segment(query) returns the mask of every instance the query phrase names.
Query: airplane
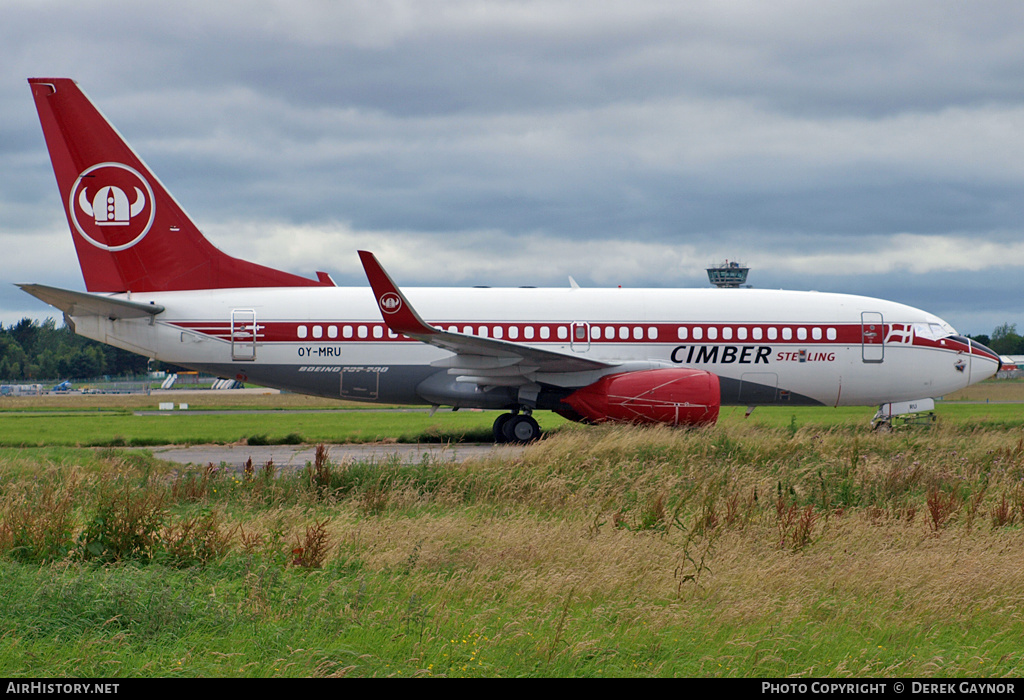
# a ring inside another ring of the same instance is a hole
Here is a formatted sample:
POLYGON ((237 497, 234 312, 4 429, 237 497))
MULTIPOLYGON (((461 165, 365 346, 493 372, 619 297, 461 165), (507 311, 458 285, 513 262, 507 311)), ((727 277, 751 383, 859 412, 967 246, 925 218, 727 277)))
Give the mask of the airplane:
POLYGON ((63 311, 66 322, 78 334, 156 359, 222 377, 307 394, 356 401, 500 410, 492 428, 496 442, 530 442, 542 434, 533 412, 546 409, 576 421, 702 426, 716 422, 721 405, 895 406, 941 396, 995 375, 1001 358, 930 313, 895 302, 844 294, 754 289, 587 289, 573 283, 564 288, 399 288, 372 252, 358 251, 369 287, 337 287, 326 271, 309 278, 233 257, 213 246, 141 159, 70 78, 32 78, 30 84, 87 290, 83 292, 36 284, 18 285, 25 291, 63 311))

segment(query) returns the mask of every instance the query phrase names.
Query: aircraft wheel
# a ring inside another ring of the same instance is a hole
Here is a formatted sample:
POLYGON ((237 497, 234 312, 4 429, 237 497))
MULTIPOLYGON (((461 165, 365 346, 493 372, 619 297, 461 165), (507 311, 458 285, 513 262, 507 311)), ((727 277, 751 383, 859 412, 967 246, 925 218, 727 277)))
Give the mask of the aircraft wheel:
POLYGON ((540 438, 541 433, 539 425, 531 416, 525 415, 513 415, 505 423, 502 431, 506 442, 521 444, 529 443, 540 438))
POLYGON ((505 426, 508 424, 509 420, 515 417, 515 415, 511 413, 506 413, 498 416, 493 423, 493 439, 496 444, 503 444, 509 441, 504 432, 505 426))

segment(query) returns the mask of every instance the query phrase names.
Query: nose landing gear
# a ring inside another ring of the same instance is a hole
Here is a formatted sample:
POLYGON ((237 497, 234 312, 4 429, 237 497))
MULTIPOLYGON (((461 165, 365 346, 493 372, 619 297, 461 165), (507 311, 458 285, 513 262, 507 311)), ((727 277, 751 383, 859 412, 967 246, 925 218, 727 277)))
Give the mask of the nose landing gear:
POLYGON ((521 414, 517 413, 506 413, 501 415, 494 421, 493 428, 494 440, 496 444, 525 444, 539 439, 541 432, 537 421, 528 413, 521 414))

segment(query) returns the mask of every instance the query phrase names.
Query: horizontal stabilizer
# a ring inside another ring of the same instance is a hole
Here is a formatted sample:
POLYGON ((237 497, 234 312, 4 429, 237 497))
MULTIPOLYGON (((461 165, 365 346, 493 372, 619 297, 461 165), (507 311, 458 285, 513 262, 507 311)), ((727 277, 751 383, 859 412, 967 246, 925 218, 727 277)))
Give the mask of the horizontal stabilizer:
POLYGON ((73 291, 37 284, 19 284, 20 289, 61 310, 68 316, 100 316, 112 319, 144 318, 157 315, 165 310, 163 306, 129 301, 96 294, 73 291))

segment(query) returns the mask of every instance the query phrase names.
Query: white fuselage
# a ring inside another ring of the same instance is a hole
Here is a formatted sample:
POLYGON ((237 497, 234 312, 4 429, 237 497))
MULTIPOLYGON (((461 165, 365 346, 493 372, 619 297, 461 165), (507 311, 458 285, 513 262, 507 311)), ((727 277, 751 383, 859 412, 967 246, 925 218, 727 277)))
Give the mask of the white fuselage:
MULTIPOLYGON (((722 404, 802 403, 828 405, 868 405, 940 396, 994 375, 999 358, 975 351, 939 318, 909 306, 866 297, 825 293, 743 289, 642 289, 412 288, 403 290, 425 321, 441 329, 489 337, 610 363, 647 362, 655 366, 695 368, 712 372, 722 380, 722 404)), ((75 317, 77 333, 163 361, 283 389, 356 400, 495 407, 494 397, 460 394, 449 401, 417 388, 426 378, 446 372, 434 365, 452 353, 391 333, 384 324, 370 288, 325 287, 233 289, 118 295, 114 298, 161 305, 167 310, 153 318, 111 320, 98 316, 75 317)), ((543 386, 579 387, 597 378, 571 373, 530 378, 543 386)))

